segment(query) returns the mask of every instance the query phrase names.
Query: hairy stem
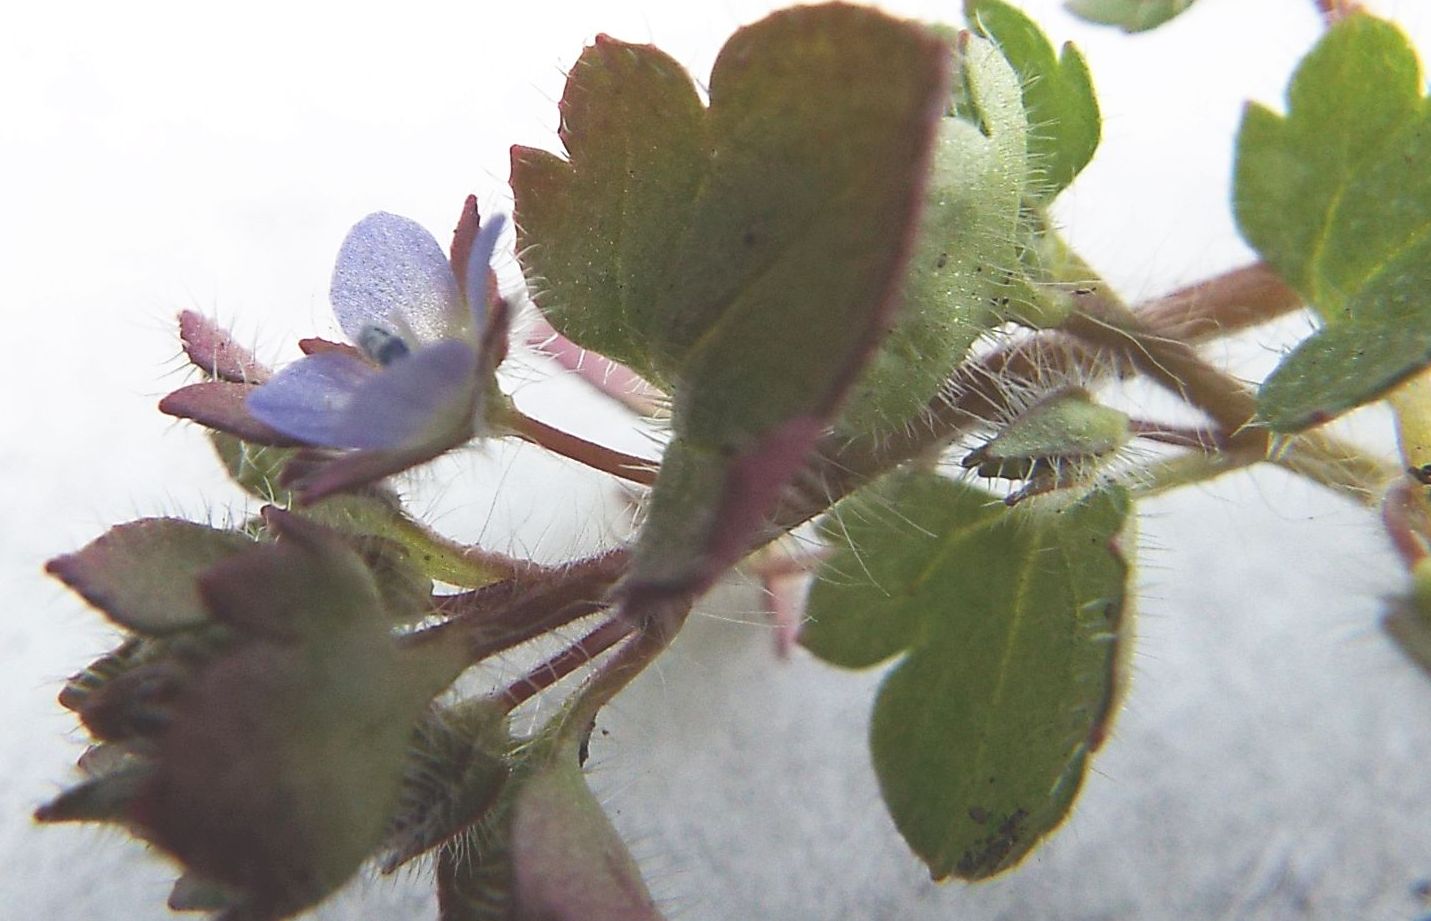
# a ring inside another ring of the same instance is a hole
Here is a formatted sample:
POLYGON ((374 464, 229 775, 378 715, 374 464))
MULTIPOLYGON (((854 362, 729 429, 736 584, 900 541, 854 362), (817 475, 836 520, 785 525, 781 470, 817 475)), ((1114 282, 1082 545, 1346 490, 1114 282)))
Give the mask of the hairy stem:
POLYGON ((404 642, 415 645, 435 643, 460 645, 472 664, 608 608, 607 593, 625 571, 629 561, 629 552, 623 548, 567 566, 531 572, 468 592, 433 598, 436 612, 448 618, 443 622, 408 635, 404 642))
POLYGON ((502 704, 510 711, 595 660, 600 655, 633 632, 635 627, 624 619, 614 618, 604 622, 570 646, 538 665, 503 691, 500 697, 502 704))
MULTIPOLYGON (((1136 373, 1143 365, 1160 368, 1155 358, 1166 349, 1174 367, 1193 366, 1192 346, 1271 320, 1299 307, 1299 297, 1261 263, 1239 268, 1152 301, 1135 310, 1121 309, 1133 319, 1137 335, 1089 320, 1083 322, 1105 346, 1089 344, 1056 331, 1038 332, 959 367, 946 387, 906 429, 879 440, 826 438, 819 446, 809 468, 782 500, 773 517, 776 533, 797 526, 886 471, 936 450, 1009 411, 1007 395, 1015 389, 1077 372, 1084 381, 1136 373), (1142 346, 1153 346, 1152 356, 1142 346)), ((1299 473, 1329 476, 1338 483, 1348 474, 1369 474, 1367 481, 1349 487, 1362 502, 1377 483, 1385 483, 1386 468, 1358 453, 1336 450, 1340 457, 1359 456, 1357 464, 1313 462, 1324 443, 1315 440, 1292 454, 1299 473)), ((1254 435, 1238 446, 1237 457, 1225 460, 1199 458, 1177 463, 1177 482, 1193 482, 1266 459, 1267 439, 1254 435)), ((1209 387, 1200 397, 1219 407, 1217 415, 1242 426, 1250 416, 1249 393, 1237 394, 1229 377, 1205 365, 1197 377, 1209 387), (1221 402, 1220 395, 1227 395, 1230 405, 1221 402)), ((1159 373, 1172 384, 1166 364, 1159 373)), ((1180 380, 1175 386, 1180 394, 1185 390, 1180 380)))
POLYGON ((668 399, 662 392, 624 365, 580 347, 555 330, 545 319, 541 318, 528 330, 527 341, 530 347, 577 375, 594 390, 640 416, 654 416, 661 412, 668 399))
POLYGON ((525 415, 513 407, 508 414, 507 421, 515 435, 528 442, 592 468, 644 486, 655 484, 659 462, 628 454, 588 441, 525 415))
POLYGON ((688 603, 680 616, 674 616, 674 612, 667 612, 667 616, 653 617, 646 621, 625 644, 594 673, 576 694, 561 718, 560 732, 564 734, 580 734, 587 731, 601 708, 623 689, 667 648, 684 622, 691 607, 688 603))
POLYGON ((1227 336, 1272 320, 1301 308, 1303 304, 1301 296, 1283 281, 1277 273, 1264 263, 1258 262, 1232 270, 1183 288, 1138 306, 1135 310, 1144 327, 1160 336, 1196 344, 1227 336))
MULTIPOLYGON (((1059 328, 1099 350, 1107 350, 1127 360, 1141 373, 1182 399, 1206 413, 1229 436, 1229 445, 1266 445, 1269 437, 1265 430, 1248 427, 1256 413, 1255 395, 1240 381, 1203 360, 1191 343, 1167 335, 1166 331, 1150 329, 1143 316, 1129 308, 1103 285, 1091 295, 1078 299, 1077 307, 1059 328)), ((1080 278, 1091 275, 1086 266, 1070 254, 1080 278)))

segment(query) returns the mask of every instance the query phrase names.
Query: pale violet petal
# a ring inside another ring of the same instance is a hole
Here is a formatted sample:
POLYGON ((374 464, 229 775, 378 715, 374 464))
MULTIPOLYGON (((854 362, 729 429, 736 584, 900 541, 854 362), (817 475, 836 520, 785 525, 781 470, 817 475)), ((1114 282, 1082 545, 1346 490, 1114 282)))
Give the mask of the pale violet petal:
POLYGON ((341 352, 322 352, 305 357, 284 368, 271 379, 248 395, 245 402, 249 412, 268 426, 289 437, 314 445, 350 448, 341 439, 342 420, 356 393, 378 372, 360 359, 341 352))
POLYGON ((336 433, 345 446, 371 450, 413 447, 432 437, 439 423, 467 424, 476 386, 476 353, 464 340, 449 339, 421 347, 408 356, 394 362, 369 378, 357 389, 335 425, 336 433))
POLYGON ((431 234, 415 222, 393 214, 378 212, 367 216, 350 230, 340 249, 329 292, 335 314, 348 337, 355 343, 366 328, 375 326, 400 336, 416 338, 412 345, 439 340, 465 325, 460 294, 448 259, 431 234))
POLYGON ((483 224, 473 245, 464 272, 465 289, 472 313, 474 331, 480 334, 485 322, 488 273, 498 240, 505 226, 506 220, 504 215, 494 214, 483 224))

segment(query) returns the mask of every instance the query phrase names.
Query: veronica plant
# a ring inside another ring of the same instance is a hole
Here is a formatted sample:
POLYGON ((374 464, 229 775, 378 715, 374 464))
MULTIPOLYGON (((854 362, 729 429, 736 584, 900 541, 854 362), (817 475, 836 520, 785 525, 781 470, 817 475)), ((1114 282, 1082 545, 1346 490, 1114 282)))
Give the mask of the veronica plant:
MULTIPOLYGON (((382 213, 360 220, 340 248, 330 296, 349 344, 304 340, 305 357, 274 374, 202 316, 180 317, 185 351, 206 379, 169 395, 160 407, 206 427, 234 480, 269 504, 232 531, 164 518, 122 524, 49 569, 127 632, 123 644, 68 682, 61 696, 96 742, 80 763, 88 778, 38 810, 40 820, 118 822, 183 864, 170 906, 214 911, 225 921, 271 921, 319 903, 370 858, 388 872, 430 854, 443 919, 650 919, 660 915, 638 871, 581 776, 586 742, 600 708, 666 649, 700 596, 734 565, 776 581, 815 570, 799 641, 808 652, 843 669, 890 664, 873 706, 869 747, 897 831, 935 877, 976 881, 1011 870, 1066 818, 1126 691, 1136 502, 1147 495, 1272 462, 1380 510, 1417 586, 1395 605, 1387 626, 1424 667, 1431 659, 1428 591, 1431 311, 1425 297, 1431 162, 1420 64, 1395 25, 1325 2, 1328 33, 1293 76, 1285 115, 1251 105, 1238 136, 1232 203, 1243 233, 1265 260, 1147 304, 1129 307, 1061 237, 1048 209, 1097 152, 1101 124, 1091 76, 1077 48, 1056 49, 1024 14, 1002 0, 966 0, 964 29, 933 27, 843 3, 789 9, 736 32, 718 58, 704 99, 691 75, 661 50, 600 35, 571 69, 561 104, 560 152, 512 148, 517 250, 547 352, 573 367, 590 358, 606 371, 587 379, 669 431, 658 462, 621 454, 524 417, 495 387, 510 320, 490 267, 504 224, 465 204, 449 254, 412 221, 382 213), (552 567, 449 541, 410 517, 385 479, 477 439, 517 436, 648 489, 637 536, 597 556, 552 567), (1256 390, 1204 359, 1200 344, 1304 307, 1320 325, 1256 390), (1403 460, 1391 465, 1319 428, 1336 415, 1385 398, 1401 424, 1403 460), (1195 425, 1132 416, 1100 404, 1100 395, 1141 374, 1198 411, 1195 425), (505 686, 454 684, 470 667, 543 636, 556 643, 550 658, 505 686), (586 676, 533 732, 517 732, 511 713, 579 671, 586 676), (792 556, 790 535, 820 542, 817 552, 792 556)), ((1190 3, 1074 2, 1076 13, 1134 31, 1160 25, 1190 3)))

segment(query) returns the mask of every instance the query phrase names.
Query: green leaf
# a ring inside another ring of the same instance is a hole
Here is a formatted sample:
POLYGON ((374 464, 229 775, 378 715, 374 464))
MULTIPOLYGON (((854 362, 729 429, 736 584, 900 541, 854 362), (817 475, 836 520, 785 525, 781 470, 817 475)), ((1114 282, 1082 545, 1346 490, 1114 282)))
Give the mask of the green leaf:
POLYGON ((891 321, 923 198, 931 145, 947 99, 948 48, 930 30, 868 9, 833 4, 784 10, 735 33, 718 57, 709 84, 710 106, 703 108, 690 79, 669 57, 652 48, 599 37, 573 68, 562 100, 562 140, 570 160, 523 148, 512 151, 518 247, 543 312, 559 331, 673 389, 673 440, 662 466, 628 588, 686 593, 703 587, 741 555, 780 488, 798 469, 891 321))
POLYGON ((1431 304, 1426 297, 1431 285, 1431 248, 1421 247, 1396 259, 1347 302, 1349 318, 1332 323, 1303 342, 1285 358, 1263 384, 1258 395, 1258 420, 1276 432, 1294 432, 1322 423, 1383 394, 1431 364, 1431 304))
POLYGON ((139 633, 158 636, 207 624, 209 617, 198 591, 198 575, 214 564, 255 545, 246 535, 177 519, 144 519, 115 527, 79 551, 52 559, 45 568, 120 625, 139 633))
POLYGON ((1419 62, 1407 39, 1394 25, 1365 15, 1352 15, 1334 27, 1302 62, 1292 80, 1286 117, 1254 104, 1246 111, 1237 142, 1235 205, 1240 229, 1251 244, 1305 297, 1327 327, 1301 344, 1267 380, 1259 396, 1259 420, 1276 431, 1297 431, 1381 396, 1390 388, 1431 363, 1431 308, 1424 299, 1431 253, 1431 111, 1422 92, 1419 62))
POLYGON ((1091 159, 1100 141, 1101 122, 1099 109, 1086 63, 1075 45, 1066 42, 1056 58, 1053 47, 1036 24, 1016 8, 1000 0, 964 0, 965 17, 975 31, 993 40, 1020 77, 1027 122, 1032 128, 1028 136, 1028 161, 1035 175, 1030 196, 1039 203, 1046 203, 1068 186, 1091 159))
POLYGON ((879 436, 906 425, 924 409, 977 338, 1002 320, 1001 310, 1015 293, 1006 267, 1016 265, 1021 206, 1026 192, 1026 125, 1018 74, 988 41, 966 36, 958 53, 960 105, 940 120, 919 228, 901 294, 902 305, 894 328, 855 385, 838 425, 842 434, 879 436))
POLYGON ((1072 504, 1041 503, 1008 510, 987 493, 929 473, 899 474, 837 506, 824 527, 837 548, 811 593, 804 645, 819 657, 845 667, 864 667, 901 656, 879 691, 871 724, 871 749, 884 798, 899 830, 937 878, 981 879, 1010 868, 1066 817, 1083 778, 1089 754, 1102 742, 1116 706, 1127 647, 1129 567, 1118 548, 1131 505, 1124 491, 1097 491, 1072 504))
POLYGON ((1117 26, 1130 33, 1150 30, 1170 20, 1190 8, 1195 0, 1066 0, 1065 7, 1070 13, 1094 23, 1117 26))

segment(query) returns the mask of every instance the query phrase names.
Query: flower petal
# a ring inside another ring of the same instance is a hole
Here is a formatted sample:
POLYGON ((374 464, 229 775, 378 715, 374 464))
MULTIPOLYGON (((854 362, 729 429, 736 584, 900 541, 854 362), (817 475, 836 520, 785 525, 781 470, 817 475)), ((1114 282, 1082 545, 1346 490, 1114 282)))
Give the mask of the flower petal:
MULTIPOLYGON (((342 446, 373 450, 411 446, 442 436, 443 429, 471 426, 477 391, 475 350, 463 340, 449 339, 424 346, 364 380, 332 426, 342 446)), ((462 441, 470 436, 470 427, 462 434, 462 441)), ((340 446, 335 440, 329 445, 340 446)))
POLYGON ((469 301, 473 322, 473 331, 479 331, 484 327, 490 265, 497 242, 506 224, 505 215, 495 214, 482 226, 469 254, 464 271, 464 287, 469 301))
POLYGON ((379 375, 376 369, 359 359, 343 352, 323 352, 308 356, 286 367, 267 383, 253 391, 247 398, 246 405, 252 415, 275 430, 309 444, 331 447, 359 447, 346 442, 345 432, 348 407, 365 382, 379 375))
POLYGON ((342 329, 352 341, 359 342, 364 330, 373 325, 402 336, 416 336, 414 345, 447 337, 467 324, 460 295, 450 262, 430 233, 413 221, 380 211, 364 218, 350 230, 340 249, 330 288, 331 302, 342 329))

